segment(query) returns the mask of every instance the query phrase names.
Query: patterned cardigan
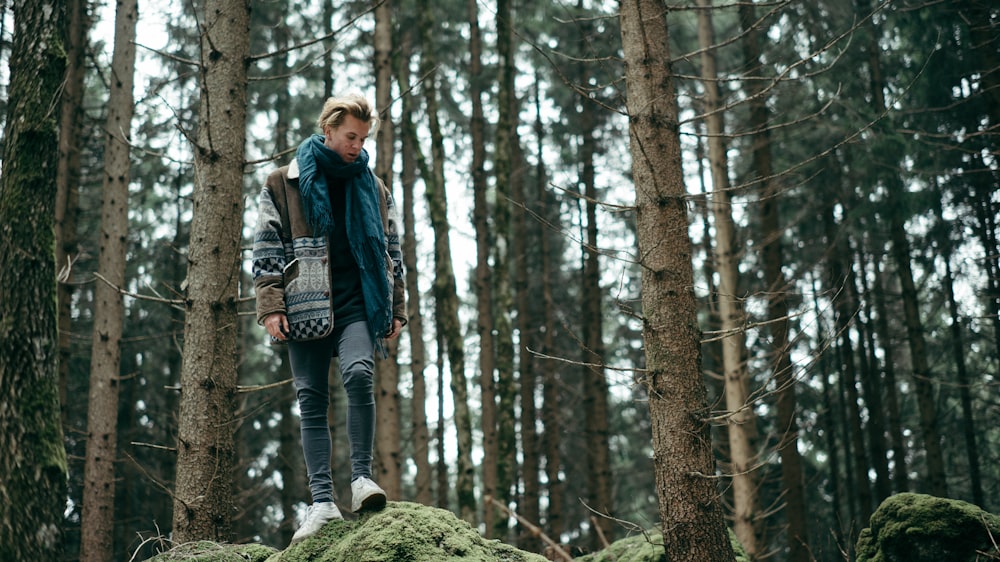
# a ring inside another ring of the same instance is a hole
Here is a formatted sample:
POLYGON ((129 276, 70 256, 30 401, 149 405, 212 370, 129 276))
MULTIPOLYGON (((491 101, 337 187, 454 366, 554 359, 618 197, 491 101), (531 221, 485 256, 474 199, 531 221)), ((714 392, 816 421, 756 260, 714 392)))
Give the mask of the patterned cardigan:
MULTIPOLYGON (((298 165, 294 159, 290 165, 279 168, 270 174, 260 194, 258 218, 253 243, 252 268, 256 297, 257 323, 262 324, 265 317, 276 312, 286 313, 290 326, 289 340, 317 339, 329 335, 334 325, 330 285, 329 249, 326 236, 315 236, 307 222, 298 185, 298 165)), ((387 247, 385 263, 393 316, 406 324, 405 289, 395 207, 391 193, 380 179, 380 206, 387 247)))

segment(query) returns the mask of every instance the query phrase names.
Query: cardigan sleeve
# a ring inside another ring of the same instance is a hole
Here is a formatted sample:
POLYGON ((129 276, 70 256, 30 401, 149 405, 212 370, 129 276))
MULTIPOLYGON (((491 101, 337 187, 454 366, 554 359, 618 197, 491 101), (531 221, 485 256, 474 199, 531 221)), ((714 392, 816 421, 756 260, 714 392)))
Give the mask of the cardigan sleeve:
POLYGON ((262 324, 265 317, 276 312, 285 313, 283 271, 286 265, 285 243, 283 239, 283 225, 273 186, 272 175, 264 185, 259 198, 259 212, 254 235, 252 250, 252 272, 256 297, 256 314, 258 324, 262 324))
POLYGON ((393 296, 392 311, 393 317, 399 319, 405 325, 408 320, 405 298, 405 282, 398 225, 398 217, 394 200, 391 193, 380 179, 381 190, 384 206, 384 219, 387 251, 392 264, 393 290, 393 296))

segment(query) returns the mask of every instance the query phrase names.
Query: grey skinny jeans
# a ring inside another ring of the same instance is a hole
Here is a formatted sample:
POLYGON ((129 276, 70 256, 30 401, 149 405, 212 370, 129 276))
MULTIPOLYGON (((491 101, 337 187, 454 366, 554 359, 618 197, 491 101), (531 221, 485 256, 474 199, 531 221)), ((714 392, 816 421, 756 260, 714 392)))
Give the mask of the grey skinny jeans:
POLYGON ((339 357, 340 369, 348 400, 347 417, 347 430, 352 471, 352 481, 360 477, 370 477, 375 424, 375 409, 373 377, 374 372, 373 345, 366 321, 358 321, 339 329, 335 326, 331 334, 323 339, 297 342, 291 340, 288 345, 289 358, 300 409, 302 446, 313 503, 334 501, 335 497, 333 488, 330 460, 332 447, 327 415, 329 404, 328 372, 333 352, 339 357))

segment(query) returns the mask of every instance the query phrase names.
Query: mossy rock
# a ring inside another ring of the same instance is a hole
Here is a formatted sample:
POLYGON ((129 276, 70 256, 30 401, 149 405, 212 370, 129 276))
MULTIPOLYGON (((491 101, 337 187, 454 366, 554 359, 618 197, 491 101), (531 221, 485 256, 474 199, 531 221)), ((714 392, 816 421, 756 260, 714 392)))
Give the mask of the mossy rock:
POLYGON ((902 493, 886 499, 871 517, 869 527, 861 531, 856 548, 857 562, 972 562, 978 560, 1000 560, 1000 554, 993 539, 1000 541, 1000 518, 966 502, 913 493, 902 493))
POLYGON ((198 541, 181 545, 148 559, 148 562, 264 562, 278 551, 274 548, 256 544, 244 544, 238 545, 222 544, 206 541, 198 541))
POLYGON ((516 562, 546 562, 542 556, 522 551, 498 541, 486 540, 471 526, 447 510, 406 502, 389 502, 382 511, 362 514, 356 521, 330 521, 316 534, 268 558, 267 562, 516 562))
MULTIPOLYGON (((652 530, 643 534, 639 534, 616 541, 607 548, 595 553, 573 559, 579 562, 666 562, 666 555, 663 544, 663 538, 660 530, 652 530)), ((737 562, 750 562, 741 544, 732 530, 727 528, 730 540, 737 562)))

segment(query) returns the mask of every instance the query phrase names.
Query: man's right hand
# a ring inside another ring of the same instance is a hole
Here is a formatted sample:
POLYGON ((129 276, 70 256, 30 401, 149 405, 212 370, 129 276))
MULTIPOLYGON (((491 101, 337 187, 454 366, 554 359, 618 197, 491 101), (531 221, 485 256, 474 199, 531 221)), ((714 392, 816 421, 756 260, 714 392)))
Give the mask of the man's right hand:
POLYGON ((280 312, 276 312, 265 317, 263 324, 268 333, 275 339, 281 341, 287 340, 287 335, 290 329, 286 315, 280 312))

